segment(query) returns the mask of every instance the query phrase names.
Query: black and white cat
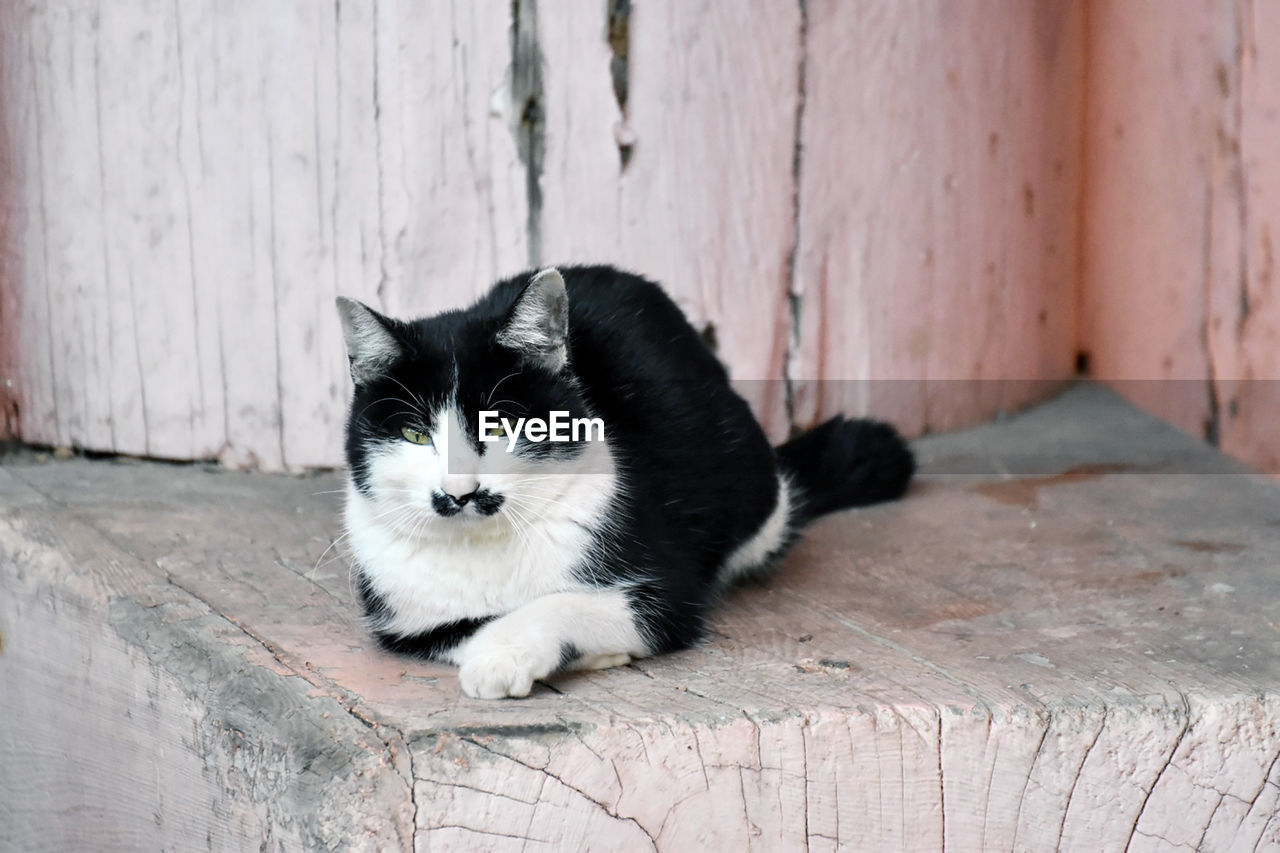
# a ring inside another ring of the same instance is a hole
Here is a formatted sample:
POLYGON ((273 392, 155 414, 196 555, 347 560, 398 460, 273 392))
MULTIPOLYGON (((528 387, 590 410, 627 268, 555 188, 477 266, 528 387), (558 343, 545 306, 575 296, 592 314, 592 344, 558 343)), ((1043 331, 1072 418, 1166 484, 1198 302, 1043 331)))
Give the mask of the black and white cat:
POLYGON ((350 479, 345 508, 355 577, 371 630, 385 648, 458 664, 462 691, 476 698, 525 697, 535 681, 562 670, 603 668, 690 646, 703 637, 709 609, 729 584, 767 569, 795 539, 802 526, 823 513, 899 497, 915 470, 912 454, 892 427, 872 421, 836 418, 774 449, 743 400, 730 388, 728 375, 672 301, 653 283, 608 266, 549 269, 504 280, 470 308, 410 322, 388 318, 352 300, 338 299, 355 388, 345 440, 350 479), (564 442, 527 427, 531 419, 552 420, 555 412, 572 419, 597 418, 604 430, 563 431, 564 442))

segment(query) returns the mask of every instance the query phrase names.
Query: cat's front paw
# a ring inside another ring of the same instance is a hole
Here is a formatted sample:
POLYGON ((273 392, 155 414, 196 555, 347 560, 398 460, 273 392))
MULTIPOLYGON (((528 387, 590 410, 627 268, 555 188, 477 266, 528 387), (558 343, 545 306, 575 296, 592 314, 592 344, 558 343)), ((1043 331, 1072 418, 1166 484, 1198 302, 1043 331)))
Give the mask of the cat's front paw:
POLYGON ((459 678, 462 691, 470 697, 483 699, 522 698, 528 695, 535 680, 550 674, 550 669, 540 665, 533 655, 526 649, 508 646, 477 650, 466 658, 460 667, 459 678))

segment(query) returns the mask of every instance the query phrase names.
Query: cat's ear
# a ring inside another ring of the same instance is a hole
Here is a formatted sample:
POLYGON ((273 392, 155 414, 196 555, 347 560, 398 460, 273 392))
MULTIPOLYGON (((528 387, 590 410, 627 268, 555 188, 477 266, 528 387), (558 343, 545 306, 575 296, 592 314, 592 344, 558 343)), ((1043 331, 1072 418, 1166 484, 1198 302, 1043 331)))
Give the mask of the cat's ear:
POLYGON ((496 339, 500 345, 518 352, 526 362, 557 372, 564 366, 567 359, 566 339, 568 332, 568 299, 564 281, 558 269, 548 268, 535 274, 516 299, 496 339))
POLYGON ((337 297, 336 302, 344 334, 352 378, 356 385, 364 384, 378 376, 399 357, 402 351, 400 344, 391 330, 394 322, 357 301, 343 297, 337 297))

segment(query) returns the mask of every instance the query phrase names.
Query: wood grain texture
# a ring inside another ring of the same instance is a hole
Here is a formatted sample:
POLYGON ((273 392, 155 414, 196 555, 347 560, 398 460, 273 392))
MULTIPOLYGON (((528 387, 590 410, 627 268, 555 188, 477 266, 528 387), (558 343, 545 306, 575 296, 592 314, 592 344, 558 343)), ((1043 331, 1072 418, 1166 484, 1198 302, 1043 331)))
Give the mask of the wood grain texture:
POLYGON ((713 3, 643 2, 611 25, 608 4, 349 2, 326 8, 313 4, 17 3, 3 2, 3 135, 0 150, 0 409, 7 430, 33 442, 280 470, 337 464, 347 379, 331 297, 343 292, 395 313, 420 314, 465 304, 494 278, 537 263, 607 259, 659 279, 710 338, 774 438, 840 410, 894 419, 910 434, 962 424, 1043 396, 1071 372, 1075 348, 1088 352, 1094 373, 1165 417, 1270 471, 1280 467, 1269 426, 1280 413, 1280 309, 1273 295, 1280 179, 1275 160, 1277 11, 1257 0, 1098 3, 1018 2, 994 19, 981 3, 761 3, 748 15, 713 3))
POLYGON ((22 265, 6 264, 5 300, 22 357, 14 378, 21 393, 20 430, 26 441, 183 459, 214 458, 234 467, 303 468, 338 463, 348 379, 332 298, 342 292, 390 311, 431 312, 466 301, 490 280, 526 264, 523 177, 507 115, 493 105, 509 65, 510 4, 380 3, 165 4, 164 2, 5 4, 5 129, 13 164, 3 207, 22 265))
POLYGON ((1206 313, 1217 283, 1232 282, 1238 275, 1240 186, 1234 125, 1239 106, 1239 88, 1234 82, 1235 27, 1228 4, 1192 1, 1176 3, 1176 13, 1162 3, 1099 2, 1090 7, 1085 181, 1082 232, 1081 347, 1088 352, 1092 375, 1115 382, 1132 398, 1192 432, 1203 436, 1211 417, 1210 365, 1206 348, 1206 313))
POLYGON ((338 463, 347 378, 331 297, 341 292, 397 314, 423 314, 466 303, 497 277, 540 263, 609 260, 660 280, 716 348, 774 438, 841 406, 899 419, 910 433, 973 419, 1035 395, 992 382, 931 386, 916 379, 1058 379, 1068 374, 1076 140, 1081 32, 1073 3, 1015 4, 995 29, 974 5, 755 3, 747 13, 720 3, 384 2, 162 5, 159 1, 27 4, 8 0, 4 86, 14 176, 5 198, 19 265, 5 296, 20 336, 16 376, 24 440, 277 470, 338 463), (873 399, 843 379, 910 379, 873 399), (791 398, 796 379, 832 380, 823 392, 791 398), (986 318, 958 334, 954 316, 986 318))
MULTIPOLYGON (((0 97, 0 441, 19 438, 19 413, 21 390, 18 379, 22 358, 20 349, 21 301, 24 295, 19 237, 19 179, 16 153, 19 143, 16 131, 20 124, 11 117, 15 110, 13 99, 0 97)), ((8 5, 0 3, 0 93, 18 91, 23 88, 20 57, 25 55, 20 29, 14 25, 16 17, 8 5)))
POLYGON ((746 5, 660 0, 633 4, 628 23, 627 101, 623 111, 614 90, 604 4, 539 5, 538 40, 547 59, 545 75, 547 118, 541 225, 543 260, 584 259, 614 262, 662 282, 695 326, 714 335, 718 354, 775 438, 786 437, 784 368, 790 332, 787 271, 794 240, 794 184, 795 128, 803 53, 800 5, 792 3, 756 2, 746 5))
POLYGON ((911 433, 956 426, 1042 397, 1049 382, 1069 375, 1074 354, 1076 253, 1083 21, 1081 3, 1046 2, 1009 4, 995 17, 986 3, 809 2, 799 207, 799 243, 792 288, 799 305, 799 340, 790 368, 795 383, 795 419, 803 425, 842 410, 873 413, 899 421, 911 433))
POLYGON ((518 703, 463 698, 453 669, 377 653, 362 629, 344 561, 327 550, 337 524, 336 478, 227 475, 184 466, 73 460, 0 469, 1 683, 0 846, 27 849, 189 846, 211 836, 214 847, 398 847, 496 849, 983 849, 1270 849, 1280 842, 1280 600, 1275 573, 1280 488, 1099 389, 1079 388, 1061 400, 998 424, 920 442, 924 479, 903 502, 836 515, 815 525, 770 584, 736 591, 715 615, 711 639, 699 648, 609 671, 562 676, 518 703))
POLYGON ((1280 159, 1276 154, 1280 122, 1280 9, 1264 0, 1237 3, 1239 113, 1234 141, 1238 154, 1238 285, 1224 277, 1217 282, 1210 310, 1208 340, 1219 415, 1217 438, 1222 449, 1269 472, 1280 472, 1280 444, 1273 426, 1280 421, 1280 272, 1277 268, 1277 246, 1280 242, 1280 159))
POLYGON ((123 530, 107 535, 84 522, 46 515, 49 500, 6 469, 0 471, 5 596, 0 605, 0 715, 0 847, 17 850, 252 849, 380 849, 408 845, 413 826, 406 775, 395 750, 331 698, 314 695, 305 681, 294 678, 230 619, 193 598, 162 573, 139 576, 137 559, 113 541, 123 530), (31 547, 36 540, 47 543, 38 557, 31 547), (195 631, 214 644, 194 643, 195 631), (151 642, 160 655, 141 652, 151 642))
POLYGON ((1107 2, 1091 4, 1083 252, 1081 340, 1090 354, 1094 373, 1154 412, 1269 472, 1280 471, 1280 454, 1272 430, 1280 408, 1280 309, 1274 296, 1275 262, 1274 238, 1280 219, 1280 176, 1274 141, 1280 131, 1276 47, 1280 42, 1280 16, 1273 4, 1248 0, 1228 4, 1183 0, 1174 4, 1107 2))

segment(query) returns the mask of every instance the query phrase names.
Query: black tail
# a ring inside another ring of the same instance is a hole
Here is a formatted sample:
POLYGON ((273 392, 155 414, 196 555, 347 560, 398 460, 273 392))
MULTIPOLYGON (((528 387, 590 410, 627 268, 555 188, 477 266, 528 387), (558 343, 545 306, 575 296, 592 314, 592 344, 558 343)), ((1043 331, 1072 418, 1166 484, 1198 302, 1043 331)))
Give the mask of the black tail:
POLYGON ((904 440, 891 425, 871 420, 852 420, 838 416, 777 447, 776 452, 781 466, 790 478, 794 503, 791 522, 798 527, 822 515, 842 509, 896 499, 904 493, 915 470, 914 456, 904 440))

